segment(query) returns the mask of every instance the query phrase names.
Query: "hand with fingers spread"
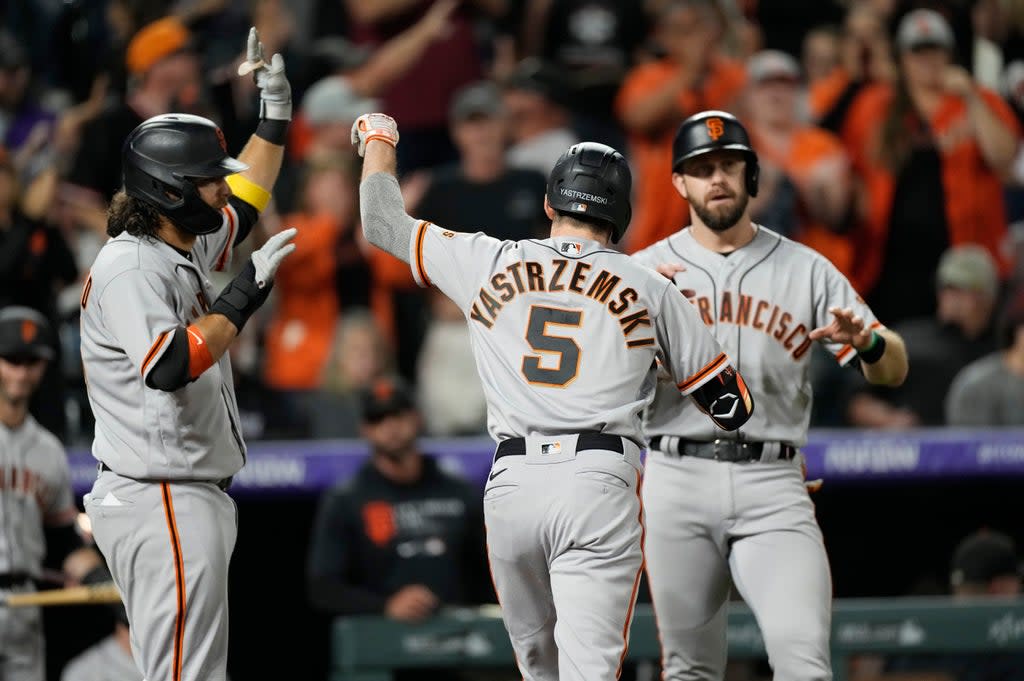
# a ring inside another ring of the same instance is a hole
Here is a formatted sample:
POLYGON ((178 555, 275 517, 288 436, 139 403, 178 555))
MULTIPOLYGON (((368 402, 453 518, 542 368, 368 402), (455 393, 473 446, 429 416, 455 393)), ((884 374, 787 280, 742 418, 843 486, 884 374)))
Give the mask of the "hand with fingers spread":
POLYGON ((253 26, 249 33, 247 45, 247 59, 238 66, 238 75, 243 76, 252 73, 261 98, 260 119, 283 120, 291 120, 292 114, 291 88, 285 72, 283 57, 279 53, 275 53, 268 63, 265 58, 263 45, 259 38, 258 31, 253 26))
POLYGON ((391 117, 382 113, 369 113, 361 116, 354 122, 351 131, 351 142, 356 147, 360 157, 364 156, 367 143, 373 140, 380 140, 396 148, 399 139, 399 135, 396 121, 391 117))
POLYGON ((673 280, 675 275, 678 273, 686 271, 686 267, 680 263, 661 263, 656 266, 656 271, 661 275, 669 280, 673 280))
POLYGON ((838 343, 851 345, 856 349, 863 349, 870 345, 873 331, 865 326, 864 319, 849 308, 831 307, 828 311, 835 317, 830 324, 813 329, 808 336, 813 340, 823 340, 838 343))

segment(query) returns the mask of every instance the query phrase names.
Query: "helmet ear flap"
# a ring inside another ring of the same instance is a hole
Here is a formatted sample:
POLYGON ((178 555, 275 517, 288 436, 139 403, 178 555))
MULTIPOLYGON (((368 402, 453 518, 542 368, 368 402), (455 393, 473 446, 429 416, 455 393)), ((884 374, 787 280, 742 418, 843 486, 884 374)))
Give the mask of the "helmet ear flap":
POLYGON ((757 158, 752 154, 748 154, 745 171, 745 181, 747 193, 751 197, 756 197, 758 192, 759 174, 759 164, 757 158))

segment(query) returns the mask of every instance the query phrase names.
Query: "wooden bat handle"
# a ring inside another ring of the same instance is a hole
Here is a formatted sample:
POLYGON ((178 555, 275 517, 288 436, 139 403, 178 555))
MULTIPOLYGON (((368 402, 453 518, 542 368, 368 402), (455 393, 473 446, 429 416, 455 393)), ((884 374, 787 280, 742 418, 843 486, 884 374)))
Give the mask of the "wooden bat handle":
POLYGON ((104 604, 121 602, 120 594, 113 582, 74 587, 30 593, 10 594, 3 600, 2 605, 9 607, 27 607, 69 605, 104 604))

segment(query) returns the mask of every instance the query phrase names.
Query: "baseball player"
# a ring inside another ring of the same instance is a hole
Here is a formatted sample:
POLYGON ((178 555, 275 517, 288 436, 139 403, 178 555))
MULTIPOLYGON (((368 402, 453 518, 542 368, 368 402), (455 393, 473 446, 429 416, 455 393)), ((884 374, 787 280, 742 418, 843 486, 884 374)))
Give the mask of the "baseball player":
MULTIPOLYGON (((78 541, 72 524, 78 513, 73 501, 69 470, 63 447, 55 436, 41 427, 29 413, 29 401, 42 380, 47 364, 54 356, 54 334, 45 318, 31 308, 11 306, 0 310, 0 595, 35 591, 34 580, 41 577, 47 545, 44 527, 58 529, 50 538, 60 542, 68 552, 78 541)), ((41 614, 38 608, 10 609, 0 606, 0 681, 43 681, 45 674, 44 646, 41 614)), ((57 548, 51 540, 51 555, 57 548)))
POLYGON ((364 161, 360 198, 364 231, 369 241, 408 262, 419 285, 436 287, 464 311, 488 406, 489 431, 498 444, 484 497, 489 560, 503 615, 521 671, 526 681, 617 679, 624 659, 642 562, 643 525, 640 492, 641 411, 652 398, 658 362, 672 376, 678 393, 692 398, 722 429, 734 430, 748 419, 754 405, 745 384, 684 298, 665 280, 608 246, 622 237, 630 218, 630 173, 624 158, 608 146, 587 142, 568 148, 550 172, 544 210, 552 222, 550 239, 502 241, 480 234, 457 233, 407 216, 395 176, 395 147, 399 138, 395 120, 380 113, 358 118, 351 135, 364 161))
POLYGON ((646 424, 651 440, 643 497, 647 516, 647 570, 662 643, 665 679, 722 679, 726 657, 726 606, 731 578, 757 618, 777 680, 830 680, 829 648, 831 579, 823 541, 802 475, 798 448, 806 442, 811 406, 810 362, 812 342, 821 340, 841 364, 857 365, 872 384, 898 385, 907 373, 907 358, 901 339, 879 323, 842 274, 822 255, 751 222, 747 205, 758 189, 758 162, 742 123, 727 113, 709 110, 684 120, 674 139, 672 185, 690 204, 691 225, 635 255, 635 260, 660 269, 690 301, 759 399, 759 410, 742 428, 728 434, 706 420, 690 402, 677 398, 667 380, 661 380, 646 424))
POLYGON ((93 450, 101 471, 85 502, 95 539, 123 596, 131 626, 132 652, 141 672, 150 681, 224 681, 228 639, 227 579, 229 561, 236 538, 236 507, 224 490, 246 460, 227 349, 249 318, 267 298, 277 266, 293 248, 294 229, 281 231, 255 252, 219 296, 212 290, 208 275, 229 263, 233 246, 245 239, 268 200, 282 161, 284 140, 292 111, 290 89, 280 54, 267 63, 254 28, 249 35, 248 60, 239 71, 253 71, 261 97, 261 121, 237 160, 228 155, 223 133, 209 119, 169 113, 146 120, 129 135, 123 146, 124 189, 112 199, 108 223, 109 240, 97 256, 81 297, 81 348, 90 401, 96 422, 93 450))

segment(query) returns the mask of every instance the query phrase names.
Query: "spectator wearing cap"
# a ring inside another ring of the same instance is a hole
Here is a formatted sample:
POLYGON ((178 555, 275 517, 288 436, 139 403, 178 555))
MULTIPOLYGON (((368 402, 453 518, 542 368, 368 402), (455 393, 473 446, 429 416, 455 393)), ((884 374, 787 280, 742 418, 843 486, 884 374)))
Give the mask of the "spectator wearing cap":
POLYGON ((434 458, 423 453, 417 441, 422 422, 410 389, 399 379, 389 376, 375 381, 362 393, 362 436, 369 446, 370 456, 351 479, 333 488, 321 499, 313 528, 307 573, 308 596, 315 609, 337 615, 382 614, 402 622, 424 621, 444 605, 482 603, 494 599, 488 582, 480 493, 460 478, 443 470, 434 458))
POLYGON ((851 426, 890 428, 943 425, 945 421, 945 400, 956 375, 965 365, 994 350, 993 314, 998 293, 998 280, 995 262, 983 247, 976 245, 962 245, 949 250, 941 257, 933 291, 937 301, 936 315, 903 322, 892 329, 904 339, 914 369, 901 387, 884 391, 861 386, 850 400, 847 411, 851 426))
POLYGON ((565 104, 566 87, 560 81, 558 72, 534 57, 522 61, 503 84, 503 104, 507 114, 511 144, 506 155, 508 165, 513 168, 529 169, 546 176, 564 151, 580 140, 569 124, 570 120, 565 104))
POLYGON ((978 85, 965 69, 951 62, 955 46, 952 28, 940 13, 922 8, 905 14, 896 33, 898 76, 894 84, 880 84, 863 89, 852 104, 842 135, 865 193, 861 228, 854 232, 857 256, 854 283, 881 318, 898 321, 931 315, 936 307, 932 287, 938 262, 946 247, 972 243, 983 245, 996 260, 1002 277, 1010 272, 1010 263, 999 252, 1007 231, 1002 179, 1008 172, 1019 143, 1019 126, 1010 107, 994 92, 978 85))
POLYGON ((181 21, 172 17, 167 17, 143 26, 128 43, 125 58, 129 81, 127 96, 124 100, 107 109, 83 126, 80 145, 72 162, 62 196, 80 222, 104 236, 106 227, 105 206, 122 185, 121 152, 122 144, 132 130, 145 120, 153 116, 171 112, 200 113, 202 85, 199 58, 192 48, 190 32, 181 21))
POLYGON ((616 111, 629 136, 629 153, 635 174, 633 219, 624 243, 630 252, 639 250, 675 232, 689 221, 688 206, 671 185, 672 141, 678 125, 688 116, 706 109, 734 111, 746 82, 744 65, 724 56, 720 51, 721 21, 713 0, 671 0, 662 3, 655 17, 654 40, 665 57, 635 67, 626 76, 616 99, 616 111))
POLYGON ((803 242, 826 256, 848 277, 852 268, 853 252, 846 231, 852 207, 852 184, 848 157, 839 138, 824 130, 802 123, 799 109, 803 80, 799 64, 793 57, 781 51, 765 50, 754 55, 747 61, 749 114, 747 120, 753 146, 757 151, 761 168, 761 189, 752 203, 755 219, 765 224, 787 226, 786 235, 803 242))
POLYGON ((951 387, 945 403, 947 425, 958 426, 1024 426, 1024 291, 1019 291, 1006 304, 1001 316, 998 333, 999 350, 975 361, 963 368, 956 376, 951 387))
POLYGON ((957 545, 951 561, 950 586, 954 597, 988 596, 1015 597, 1023 594, 1021 561, 1017 553, 1014 541, 1004 533, 988 530, 980 530, 967 536, 957 545))

